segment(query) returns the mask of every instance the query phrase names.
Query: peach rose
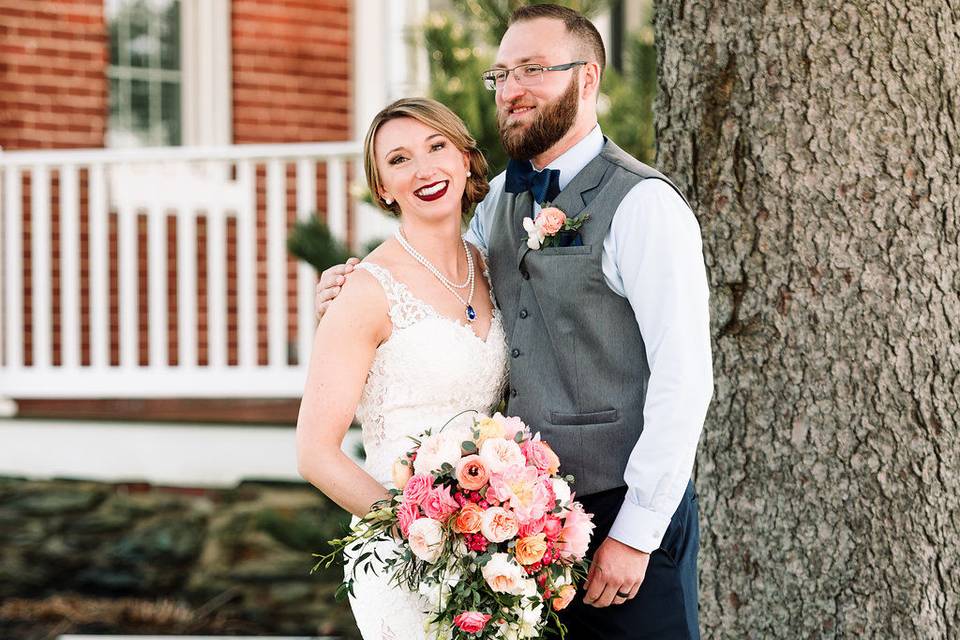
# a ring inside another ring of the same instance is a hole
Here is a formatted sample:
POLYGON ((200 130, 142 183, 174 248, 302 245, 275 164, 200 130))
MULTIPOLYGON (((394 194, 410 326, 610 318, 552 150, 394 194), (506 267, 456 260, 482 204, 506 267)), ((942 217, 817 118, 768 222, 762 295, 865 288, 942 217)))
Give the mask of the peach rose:
POLYGON ((535 466, 537 469, 549 475, 554 475, 558 472, 560 464, 560 460, 549 445, 537 437, 526 442, 521 445, 521 449, 524 454, 528 464, 535 466))
POLYGON ((417 504, 421 504, 427 496, 432 487, 434 481, 432 475, 428 474, 415 474, 408 480, 403 489, 403 495, 405 500, 417 504))
POLYGON ((547 548, 546 537, 542 532, 537 534, 520 538, 515 545, 514 551, 517 561, 523 566, 534 564, 542 559, 547 548))
POLYGON ((570 584, 565 584, 558 589, 551 603, 552 607, 555 611, 559 611, 567 607, 571 603, 575 596, 577 588, 570 584))
POLYGON ((476 533, 480 531, 483 511, 484 510, 475 503, 471 502, 466 502, 459 511, 453 523, 453 528, 456 533, 476 533))
POLYGON ((395 488, 396 488, 402 491, 407 483, 413 475, 412 467, 408 461, 404 459, 395 461, 392 470, 392 478, 395 488))
POLYGON ((442 526, 438 521, 428 518, 418 518, 410 525, 408 541, 412 552, 419 558, 431 564, 438 560, 443 548, 443 531, 442 526))
POLYGON ((514 537, 517 533, 519 525, 517 518, 514 514, 501 507, 491 507, 482 514, 480 531, 484 536, 488 540, 496 543, 503 542, 514 537))
POLYGON ((541 210, 535 221, 538 226, 548 235, 554 235, 561 229, 566 221, 566 215, 559 209, 555 207, 546 207, 541 210))
POLYGON ((493 591, 500 593, 507 593, 513 595, 523 595, 527 583, 525 570, 513 561, 507 553, 494 553, 481 570, 482 576, 493 591))
POLYGON ((473 491, 479 490, 488 482, 489 474, 486 467, 481 459, 479 455, 469 455, 460 459, 456 466, 456 478, 460 486, 465 489, 473 491))

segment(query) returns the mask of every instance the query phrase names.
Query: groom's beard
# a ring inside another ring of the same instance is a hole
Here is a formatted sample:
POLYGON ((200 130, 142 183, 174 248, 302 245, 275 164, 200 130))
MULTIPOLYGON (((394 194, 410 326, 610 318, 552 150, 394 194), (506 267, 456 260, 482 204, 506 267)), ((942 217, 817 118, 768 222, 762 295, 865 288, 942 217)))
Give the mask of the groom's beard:
POLYGON ((545 152, 564 136, 574 124, 577 115, 578 101, 578 82, 575 74, 566 91, 553 102, 547 104, 529 126, 525 129, 517 125, 510 126, 505 123, 510 111, 506 110, 498 114, 498 127, 503 147, 509 156, 516 160, 529 160, 545 152))

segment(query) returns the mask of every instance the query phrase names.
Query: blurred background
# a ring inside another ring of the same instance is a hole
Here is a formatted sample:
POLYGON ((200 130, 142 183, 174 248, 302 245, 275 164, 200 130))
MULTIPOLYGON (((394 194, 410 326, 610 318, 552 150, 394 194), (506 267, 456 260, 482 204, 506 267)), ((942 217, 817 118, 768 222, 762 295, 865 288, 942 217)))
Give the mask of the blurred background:
MULTIPOLYGON (((478 75, 490 65, 510 11, 523 2, 503 0, 49 0, 0 0, 0 286, 0 322, 0 638, 53 638, 76 633, 241 634, 356 637, 347 605, 332 600, 340 572, 309 575, 313 553, 342 530, 345 515, 297 476, 292 438, 314 324, 313 291, 317 271, 374 247, 396 224, 369 204, 358 156, 367 124, 378 110, 399 96, 432 95, 452 107, 467 123, 498 173, 506 163, 496 136, 493 96, 483 88, 478 75)), ((649 0, 565 2, 593 17, 606 42, 608 57, 601 107, 603 131, 643 161, 652 162, 655 55, 649 0)), ((344 449, 362 457, 355 431, 344 449)))

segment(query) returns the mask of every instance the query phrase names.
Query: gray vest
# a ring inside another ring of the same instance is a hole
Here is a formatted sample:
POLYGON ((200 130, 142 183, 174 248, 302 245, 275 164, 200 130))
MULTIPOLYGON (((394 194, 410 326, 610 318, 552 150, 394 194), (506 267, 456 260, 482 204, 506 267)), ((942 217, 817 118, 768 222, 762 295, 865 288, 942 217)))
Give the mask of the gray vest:
POLYGON ((510 351, 510 388, 508 394, 508 414, 521 417, 535 432, 539 430, 561 458, 561 473, 575 475, 575 492, 585 495, 622 486, 626 463, 643 429, 643 410, 649 374, 644 344, 633 311, 627 300, 611 291, 605 280, 601 263, 603 244, 618 206, 627 193, 642 180, 655 177, 672 184, 665 176, 634 159, 607 139, 600 155, 592 160, 562 191, 553 203, 570 218, 588 210, 591 218, 581 227, 582 246, 528 249, 521 219, 532 214, 532 194, 502 193, 497 203, 487 239, 491 280, 502 314, 510 351))

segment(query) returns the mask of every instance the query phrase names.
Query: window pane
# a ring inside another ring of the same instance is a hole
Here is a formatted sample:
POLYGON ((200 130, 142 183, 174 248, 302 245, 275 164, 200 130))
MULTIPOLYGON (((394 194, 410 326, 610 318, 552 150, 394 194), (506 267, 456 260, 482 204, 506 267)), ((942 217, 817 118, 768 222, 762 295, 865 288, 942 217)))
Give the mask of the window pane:
POLYGON ((163 82, 162 89, 161 119, 163 128, 162 144, 169 145, 181 145, 181 120, 180 87, 179 83, 163 82))
POLYGON ((129 40, 127 44, 130 56, 130 65, 134 67, 152 67, 153 58, 159 51, 159 43, 156 38, 151 36, 149 30, 151 11, 143 0, 137 0, 128 4, 125 11, 120 14, 127 13, 129 21, 129 40))
POLYGON ((131 98, 130 107, 133 130, 142 134, 145 139, 149 139, 150 119, 150 110, 149 83, 144 80, 138 80, 136 79, 131 81, 131 98))
POLYGON ((181 89, 181 68, 180 0, 104 0, 105 13, 108 23, 111 64, 107 71, 110 82, 110 117, 108 123, 107 141, 110 146, 178 145, 182 143, 181 89))
POLYGON ((120 26, 118 21, 114 20, 110 20, 108 23, 109 38, 110 60, 110 65, 116 65, 120 64, 120 49, 121 41, 119 33, 120 26))
POLYGON ((121 84, 119 80, 115 78, 110 78, 109 85, 109 117, 108 128, 112 131, 121 131, 125 128, 121 108, 122 101, 121 88, 121 84))
POLYGON ((167 1, 165 6, 161 6, 158 11, 157 21, 160 38, 160 66, 164 69, 180 69, 180 3, 176 1, 167 1))

